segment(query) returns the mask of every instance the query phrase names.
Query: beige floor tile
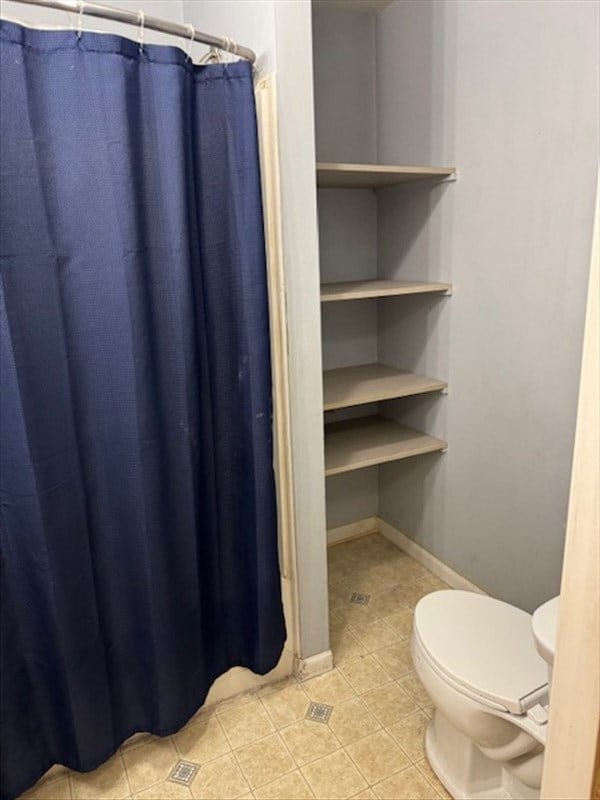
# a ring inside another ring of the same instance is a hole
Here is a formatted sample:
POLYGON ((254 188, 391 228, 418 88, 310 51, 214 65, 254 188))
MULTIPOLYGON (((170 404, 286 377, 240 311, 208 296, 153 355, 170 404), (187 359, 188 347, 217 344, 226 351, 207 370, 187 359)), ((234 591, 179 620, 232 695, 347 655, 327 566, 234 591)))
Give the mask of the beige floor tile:
POLYGON ((341 673, 339 669, 336 668, 324 674, 308 680, 302 683, 302 687, 309 697, 314 702, 334 705, 354 696, 354 691, 341 673))
POLYGON ((291 675, 284 679, 276 682, 267 683, 260 687, 255 693, 257 698, 261 698, 273 693, 281 691, 286 688, 293 685, 297 685, 298 681, 294 675, 291 675))
POLYGON ((431 706, 431 698, 420 681, 415 671, 412 670, 404 676, 398 679, 399 685, 422 707, 431 706))
POLYGON ((432 704, 431 706, 426 706, 422 707, 422 710, 430 720, 433 719, 435 708, 432 704))
POLYGON ((422 586, 430 591, 448 590, 450 588, 448 584, 432 573, 428 572, 418 578, 418 581, 422 586))
POLYGON ((414 609, 420 599, 435 590, 419 583, 414 585, 416 586, 408 587, 406 590, 408 594, 408 607, 414 609))
POLYGON ((367 707, 375 717, 383 726, 387 726, 419 710, 417 703, 395 682, 393 682, 365 693, 361 697, 367 707))
POLYGON ((201 764, 229 752, 230 748, 227 740, 222 730, 217 715, 205 714, 196 717, 177 733, 171 737, 181 758, 201 764))
POLYGON ((206 711, 222 714, 241 706, 255 701, 257 697, 257 691, 254 690, 242 693, 228 699, 220 701, 208 709, 200 709, 199 713, 206 713, 206 711))
POLYGON ((401 642, 397 642, 389 646, 373 652, 374 657, 392 678, 399 678, 410 672, 413 668, 410 642, 405 641, 401 642))
POLYGON ((283 727, 305 717, 310 701, 302 686, 296 682, 285 686, 262 697, 261 700, 273 722, 276 729, 283 727))
POLYGON ((288 772, 292 771, 296 766, 278 734, 274 734, 266 738, 245 746, 236 751, 237 759, 248 782, 253 790, 258 787, 276 780, 288 772))
POLYGON ((329 581, 329 606, 331 610, 336 611, 340 607, 350 603, 351 591, 345 583, 340 582, 338 583, 329 581))
POLYGON ((186 786, 170 781, 163 781, 134 795, 135 800, 191 800, 192 796, 190 789, 186 786))
POLYGON ((171 737, 153 741, 122 753, 132 793, 137 793, 150 786, 166 779, 179 758, 171 737))
POLYGON ((402 748, 413 762, 417 762, 425 758, 424 743, 425 732, 430 719, 421 711, 420 711, 403 719, 387 728, 388 731, 402 748))
POLYGON ((427 779, 436 790, 439 796, 445 800, 452 800, 451 796, 447 791, 433 770, 426 758, 416 763, 416 766, 419 770, 427 779))
POLYGON ((88 773, 71 772, 70 779, 73 798, 79 799, 100 800, 104 798, 116 799, 129 797, 132 791, 128 782, 122 755, 118 753, 96 769, 88 773))
POLYGON ((232 748, 237 748, 264 737, 275 730, 273 725, 264 707, 258 699, 254 697, 252 701, 231 709, 219 715, 219 719, 232 748))
POLYGON ((331 571, 341 583, 337 585, 344 585, 348 587, 353 591, 362 591, 358 588, 358 584, 361 573, 362 565, 355 561, 351 560, 345 560, 331 566, 331 571))
POLYGON ((192 796, 201 800, 231 800, 249 792, 249 787, 232 754, 227 754, 201 766, 191 785, 192 796))
POLYGON ((331 648, 333 653, 334 663, 336 666, 344 662, 367 654, 367 650, 345 626, 340 629, 331 631, 331 648))
POLYGON ((374 597, 370 602, 371 610, 376 619, 384 618, 400 611, 406 611, 412 614, 412 611, 407 607, 400 589, 396 588, 385 592, 374 597))
POLYGON ((412 635, 414 613, 409 609, 401 609, 391 614, 383 617, 384 621, 397 633, 399 639, 404 640, 410 639, 412 635))
POLYGON ((394 629, 381 619, 366 623, 364 623, 350 626, 349 630, 363 645, 369 652, 388 646, 399 640, 399 636, 394 629))
POLYGON ((383 800, 437 800, 438 796, 435 790, 419 771, 416 767, 411 766, 406 769, 396 774, 377 784, 373 787, 377 797, 383 800))
POLYGON ((381 725, 373 715, 369 712, 360 698, 354 697, 334 707, 328 724, 342 745, 346 745, 379 729, 381 725))
POLYGON ((346 585, 350 587, 351 591, 371 595, 371 601, 375 597, 390 590, 394 584, 390 582, 389 577, 384 582, 378 569, 373 567, 369 568, 364 565, 360 565, 351 570, 344 578, 346 585))
POLYGON ((348 798, 367 788, 366 782, 344 750, 339 750, 303 767, 302 771, 316 797, 325 800, 348 798))
POLYGON ((344 626, 343 620, 339 614, 335 611, 330 608, 329 615, 329 623, 330 631, 336 631, 342 629, 344 626))
POLYGON ((43 781, 37 783, 25 793, 20 796, 21 800, 68 800, 72 797, 71 792, 71 787, 69 781, 69 777, 65 776, 47 782, 43 781))
POLYGON ((317 759, 340 748, 339 740, 330 729, 328 725, 308 720, 301 720, 286 728, 280 730, 280 734, 285 743, 296 762, 300 766, 317 759))
POLYGON ((336 572, 337 566, 332 567, 331 565, 328 565, 328 589, 334 586, 339 587, 344 585, 343 582, 336 572))
POLYGON ((377 611, 374 599, 371 599, 367 605, 362 605, 349 603, 339 606, 335 609, 336 613, 342 620, 345 626, 364 623, 377 619, 379 615, 377 611))
POLYGON ((388 561, 387 560, 383 563, 379 563, 371 567, 368 574, 376 581, 377 585, 374 593, 380 594, 390 590, 400 584, 403 577, 402 570, 398 568, 398 564, 394 560, 388 561))
POLYGON ((300 771, 296 770, 285 775, 273 782, 261 787, 255 791, 255 797, 259 800, 310 800, 314 795, 300 771))
POLYGON ((367 655, 342 664, 339 669, 356 693, 360 694, 375 688, 391 681, 390 675, 375 660, 372 655, 367 655))
POLYGON ((397 745, 387 732, 380 730, 345 747, 362 774, 371 785, 384 779, 410 764, 408 758, 397 745))
POLYGON ((368 800, 372 798, 376 798, 376 796, 370 788, 368 788, 353 796, 351 800, 368 800))

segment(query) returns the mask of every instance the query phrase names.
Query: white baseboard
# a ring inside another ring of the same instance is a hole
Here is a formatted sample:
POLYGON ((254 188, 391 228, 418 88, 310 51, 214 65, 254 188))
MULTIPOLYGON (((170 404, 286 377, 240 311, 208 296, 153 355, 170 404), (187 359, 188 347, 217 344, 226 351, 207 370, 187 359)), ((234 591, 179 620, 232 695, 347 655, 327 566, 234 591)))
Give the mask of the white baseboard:
POLYGON ((302 681, 333 670, 333 655, 331 650, 327 650, 304 659, 296 657, 294 667, 294 673, 297 678, 302 681))
POLYGON ((379 522, 377 516, 373 516, 341 526, 333 528, 327 530, 327 542, 328 546, 358 538, 377 532, 379 529, 379 522))
POLYGON ((486 592, 453 570, 433 555, 397 529, 379 517, 378 521, 379 531, 382 535, 447 584, 452 588, 475 592, 481 594, 487 594, 486 592))

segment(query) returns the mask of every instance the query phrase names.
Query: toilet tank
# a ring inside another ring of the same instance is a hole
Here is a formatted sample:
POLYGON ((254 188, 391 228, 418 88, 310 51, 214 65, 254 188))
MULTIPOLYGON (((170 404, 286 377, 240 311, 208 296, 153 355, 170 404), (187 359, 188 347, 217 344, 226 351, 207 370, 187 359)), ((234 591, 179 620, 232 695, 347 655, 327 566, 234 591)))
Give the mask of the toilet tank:
POLYGON ((545 660, 548 666, 548 677, 549 689, 551 688, 552 676, 557 634, 559 600, 558 596, 548 601, 539 607, 532 615, 532 629, 536 648, 541 657, 545 660))

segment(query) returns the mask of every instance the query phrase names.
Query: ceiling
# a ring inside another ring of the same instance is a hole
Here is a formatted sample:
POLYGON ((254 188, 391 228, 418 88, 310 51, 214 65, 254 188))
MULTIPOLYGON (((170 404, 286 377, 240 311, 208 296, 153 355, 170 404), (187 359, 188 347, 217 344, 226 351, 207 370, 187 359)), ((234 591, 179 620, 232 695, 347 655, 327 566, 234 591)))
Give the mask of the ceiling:
POLYGON ((334 8, 342 10, 366 13, 376 13, 380 11, 395 0, 313 0, 313 5, 319 8, 334 8))

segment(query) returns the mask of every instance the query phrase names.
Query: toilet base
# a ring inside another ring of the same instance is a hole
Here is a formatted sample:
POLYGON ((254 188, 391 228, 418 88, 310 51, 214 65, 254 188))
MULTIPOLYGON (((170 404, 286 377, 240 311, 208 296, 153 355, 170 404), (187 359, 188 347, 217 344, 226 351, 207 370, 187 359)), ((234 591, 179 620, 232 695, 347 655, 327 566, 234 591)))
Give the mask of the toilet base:
POLYGON ((525 785, 505 769, 500 762, 495 762, 485 756, 470 738, 456 728, 436 709, 434 718, 427 728, 425 743, 426 754, 432 768, 447 790, 455 800, 539 800, 540 795, 539 790, 535 790, 525 785))

